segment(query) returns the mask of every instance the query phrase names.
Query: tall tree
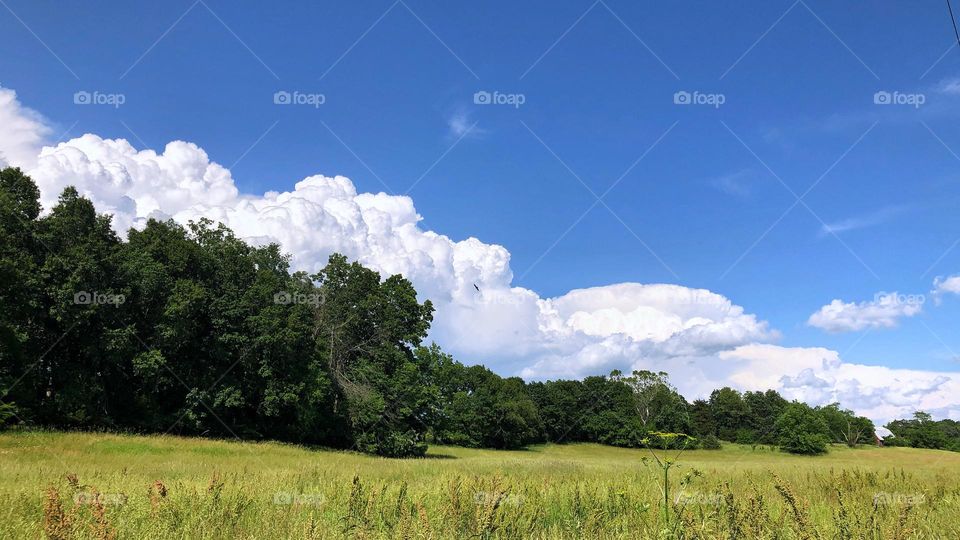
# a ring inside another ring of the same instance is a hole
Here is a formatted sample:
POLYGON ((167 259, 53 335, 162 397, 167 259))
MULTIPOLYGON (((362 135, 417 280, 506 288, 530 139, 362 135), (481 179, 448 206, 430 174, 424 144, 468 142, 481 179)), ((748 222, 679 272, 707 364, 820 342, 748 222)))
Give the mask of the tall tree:
POLYGON ((38 373, 34 368, 35 361, 42 353, 37 340, 32 338, 42 330, 43 316, 40 293, 38 268, 42 263, 45 254, 36 237, 40 210, 39 191, 30 178, 24 175, 20 169, 8 168, 0 170, 0 307, 0 370, 0 400, 8 402, 6 419, 30 414, 37 399, 38 373), (24 406, 18 415, 10 401, 19 403, 24 406))
POLYGON ((864 417, 858 417, 850 410, 842 409, 839 403, 833 403, 828 405, 817 407, 816 410, 827 424, 829 436, 832 442, 842 443, 852 447, 864 442, 873 442, 874 428, 873 422, 864 417))
POLYGON ((722 440, 733 441, 737 440, 737 432, 747 426, 746 421, 749 416, 749 408, 739 392, 729 387, 724 387, 711 393, 709 401, 712 415, 717 427, 717 436, 722 440))
POLYGON ((97 215, 92 203, 72 188, 66 188, 50 214, 38 222, 37 240, 47 252, 42 265, 38 270, 42 307, 46 312, 45 323, 36 335, 41 345, 49 347, 48 352, 40 357, 36 368, 40 376, 35 392, 39 392, 40 403, 37 411, 45 423, 88 426, 113 424, 113 411, 122 408, 125 404, 112 401, 108 390, 118 375, 116 367, 120 358, 127 352, 122 335, 124 323, 123 304, 128 293, 116 269, 121 243, 112 229, 110 216, 97 215))
POLYGON ((748 412, 746 428, 752 432, 751 438, 753 442, 772 444, 776 443, 776 434, 774 428, 774 423, 789 403, 776 390, 768 390, 764 392, 757 391, 753 392, 749 391, 743 394, 743 399, 748 412))
POLYGON ((325 268, 312 278, 320 285, 321 300, 317 310, 315 331, 327 369, 337 389, 334 411, 347 417, 354 433, 354 444, 363 450, 386 455, 422 455, 426 449, 425 437, 431 406, 429 375, 417 362, 413 349, 421 344, 432 320, 433 307, 429 300, 419 304, 413 285, 400 275, 392 276, 381 282, 379 274, 355 262, 350 264, 343 255, 333 255, 325 268))

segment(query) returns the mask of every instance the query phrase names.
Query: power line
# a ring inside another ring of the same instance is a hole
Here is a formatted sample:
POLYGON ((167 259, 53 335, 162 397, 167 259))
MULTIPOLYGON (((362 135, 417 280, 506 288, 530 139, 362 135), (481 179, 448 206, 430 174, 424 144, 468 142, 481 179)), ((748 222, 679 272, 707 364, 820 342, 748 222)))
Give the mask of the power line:
POLYGON ((960 31, 958 31, 957 23, 955 18, 953 12, 950 0, 946 0, 951 19, 957 40, 959 46, 960 44, 960 31))

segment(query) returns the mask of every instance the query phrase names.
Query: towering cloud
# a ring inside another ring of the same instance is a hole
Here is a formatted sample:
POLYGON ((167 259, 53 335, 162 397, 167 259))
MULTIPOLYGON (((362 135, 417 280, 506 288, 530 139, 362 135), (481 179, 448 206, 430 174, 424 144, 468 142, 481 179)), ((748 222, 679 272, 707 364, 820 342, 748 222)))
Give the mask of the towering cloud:
POLYGON ((28 168, 36 162, 37 153, 42 143, 49 135, 51 130, 41 116, 36 112, 21 105, 17 100, 16 94, 13 90, 0 88, 0 166, 15 164, 28 168))

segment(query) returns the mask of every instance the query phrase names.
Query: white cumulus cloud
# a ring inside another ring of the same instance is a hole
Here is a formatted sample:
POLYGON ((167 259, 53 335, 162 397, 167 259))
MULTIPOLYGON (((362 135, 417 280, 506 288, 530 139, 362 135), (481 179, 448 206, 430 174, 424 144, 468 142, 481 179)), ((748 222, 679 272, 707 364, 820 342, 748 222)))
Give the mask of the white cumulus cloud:
POLYGON ((723 354, 724 359, 740 361, 750 366, 750 375, 754 380, 743 382, 759 388, 773 387, 779 388, 784 397, 819 404, 837 402, 875 420, 907 417, 917 410, 925 410, 939 417, 960 418, 960 380, 955 373, 892 368, 843 362, 836 352, 820 348, 786 348, 773 345, 749 345, 723 354), (776 376, 778 384, 770 384, 776 376))
POLYGON ((831 332, 845 332, 879 328, 892 328, 897 326, 899 319, 906 317, 911 317, 920 313, 925 299, 924 295, 907 295, 894 292, 890 293, 876 293, 874 300, 855 303, 835 299, 810 316, 808 320, 809 325, 831 332))
POLYGON ((18 102, 16 93, 12 89, 0 88, 0 166, 17 165, 24 167, 30 167, 35 163, 39 147, 52 131, 39 113, 23 106, 18 102))
POLYGON ((932 292, 935 302, 939 303, 944 295, 949 294, 960 294, 960 275, 955 275, 944 278, 945 277, 936 277, 934 281, 934 288, 932 292))

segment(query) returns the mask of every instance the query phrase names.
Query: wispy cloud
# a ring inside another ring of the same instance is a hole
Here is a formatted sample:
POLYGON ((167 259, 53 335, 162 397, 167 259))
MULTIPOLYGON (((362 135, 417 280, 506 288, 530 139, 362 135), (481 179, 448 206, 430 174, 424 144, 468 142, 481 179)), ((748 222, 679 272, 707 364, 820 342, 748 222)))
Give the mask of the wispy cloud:
POLYGON ((954 78, 946 79, 937 84, 935 88, 937 92, 949 95, 960 95, 960 78, 954 78))
POLYGON ((754 173, 751 169, 746 169, 724 175, 710 180, 710 184, 717 189, 731 195, 742 197, 747 197, 753 192, 748 182, 754 173))
POLYGON ((960 295, 960 275, 952 275, 945 278, 941 276, 936 277, 934 281, 934 288, 931 292, 936 304, 940 304, 944 295, 951 294, 960 295))
POLYGON ((821 226, 820 235, 838 234, 854 230, 877 226, 893 219, 907 210, 905 206, 889 206, 865 215, 851 217, 831 223, 826 223, 821 226))
POLYGON ((474 137, 482 135, 487 132, 478 127, 476 121, 471 120, 469 112, 463 109, 459 109, 452 114, 447 120, 448 130, 448 136, 455 139, 459 139, 463 137, 474 137))
POLYGON ((792 150, 798 138, 821 133, 842 133, 860 130, 873 123, 881 122, 885 125, 909 126, 916 127, 918 121, 932 121, 944 119, 956 119, 960 114, 960 76, 945 78, 935 83, 901 87, 880 85, 873 92, 867 91, 862 94, 860 105, 822 115, 807 117, 796 115, 794 120, 784 125, 766 127, 764 139, 792 150), (914 105, 894 100, 877 102, 880 93, 892 98, 894 93, 898 94, 900 100, 909 99, 914 105))

